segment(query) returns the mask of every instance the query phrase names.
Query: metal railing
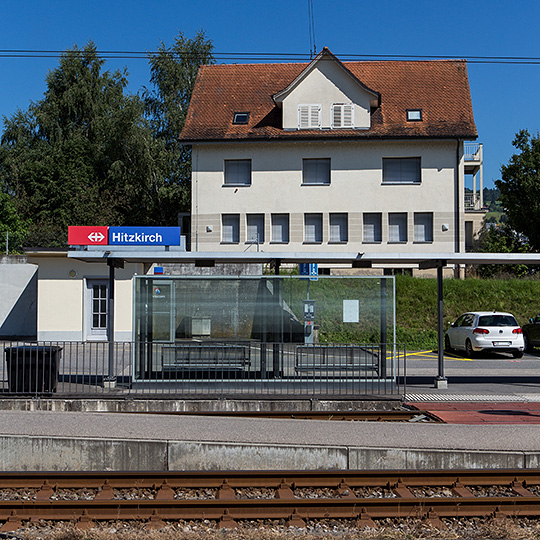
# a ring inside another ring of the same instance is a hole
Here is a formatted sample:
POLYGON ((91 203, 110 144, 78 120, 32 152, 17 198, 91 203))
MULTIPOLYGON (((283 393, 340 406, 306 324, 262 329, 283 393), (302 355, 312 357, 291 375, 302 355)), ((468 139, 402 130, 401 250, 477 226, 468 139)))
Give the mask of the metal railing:
POLYGON ((477 161, 482 159, 482 155, 483 143, 472 143, 464 143, 464 157, 465 161, 477 161))
POLYGON ((464 196, 464 205, 466 210, 481 210, 480 201, 480 194, 478 193, 467 192, 464 196))
POLYGON ((148 396, 198 398, 248 397, 253 398, 331 396, 345 398, 357 398, 361 396, 404 395, 406 380, 406 352, 404 347, 392 344, 322 344, 241 342, 195 340, 172 343, 116 342, 111 346, 108 342, 0 342, 0 395, 6 396, 109 397, 148 396))

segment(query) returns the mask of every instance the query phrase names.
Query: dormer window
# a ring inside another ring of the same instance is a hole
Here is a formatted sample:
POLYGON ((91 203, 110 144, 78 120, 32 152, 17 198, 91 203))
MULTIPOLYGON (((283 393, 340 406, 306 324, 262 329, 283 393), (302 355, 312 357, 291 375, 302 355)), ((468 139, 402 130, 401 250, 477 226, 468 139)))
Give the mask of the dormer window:
POLYGON ((423 120, 422 115, 422 109, 407 109, 407 121, 421 121, 423 120))
POLYGON ((302 104, 298 106, 298 129, 321 129, 321 104, 302 104))
POLYGON ((249 118, 249 112, 235 112, 234 115, 233 120, 233 124, 248 124, 249 118))
POLYGON ((350 128, 354 127, 354 108, 352 103, 336 103, 332 105, 332 128, 335 129, 346 128, 350 128))

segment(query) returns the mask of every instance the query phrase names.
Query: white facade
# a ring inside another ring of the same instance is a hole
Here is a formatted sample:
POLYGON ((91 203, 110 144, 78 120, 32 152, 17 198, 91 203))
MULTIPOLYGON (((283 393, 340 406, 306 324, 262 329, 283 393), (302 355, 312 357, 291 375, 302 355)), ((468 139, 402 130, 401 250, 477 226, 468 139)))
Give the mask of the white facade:
POLYGON ((463 143, 455 140, 411 141, 348 141, 281 142, 213 144, 198 144, 193 146, 192 202, 192 246, 195 251, 231 251, 236 244, 237 249, 256 249, 250 224, 252 215, 262 216, 264 228, 259 238, 259 249, 266 251, 306 251, 457 252, 464 251, 463 208, 463 143), (387 158, 420 158, 420 181, 413 183, 390 183, 383 180, 383 161, 387 158), (308 184, 303 181, 303 164, 305 159, 324 159, 330 162, 329 183, 308 184), (248 184, 225 184, 225 164, 227 160, 249 160, 251 164, 251 178, 248 184), (289 241, 279 243, 273 236, 272 225, 276 215, 287 216, 289 227, 289 241), (314 240, 307 236, 311 218, 307 214, 320 214, 323 236, 314 240), (224 216, 234 216, 226 219, 238 220, 238 234, 234 241, 223 235, 224 216), (369 236, 373 220, 380 220, 380 237, 369 236), (336 235, 336 223, 347 229, 336 235), (396 224, 402 228, 399 238, 395 236, 396 224))
MULTIPOLYGON (((109 270, 105 263, 89 263, 73 259, 68 259, 66 251, 28 254, 28 261, 38 265, 37 334, 37 341, 105 341, 107 337, 104 328, 105 320, 95 321, 94 317, 100 308, 93 301, 100 301, 94 297, 93 285, 103 288, 95 290, 107 291, 109 270)), ((143 271, 143 264, 125 263, 125 269, 115 269, 115 297, 114 324, 116 341, 132 341, 132 321, 133 275, 143 271)), ((108 308, 106 304, 102 313, 108 313, 108 308)))

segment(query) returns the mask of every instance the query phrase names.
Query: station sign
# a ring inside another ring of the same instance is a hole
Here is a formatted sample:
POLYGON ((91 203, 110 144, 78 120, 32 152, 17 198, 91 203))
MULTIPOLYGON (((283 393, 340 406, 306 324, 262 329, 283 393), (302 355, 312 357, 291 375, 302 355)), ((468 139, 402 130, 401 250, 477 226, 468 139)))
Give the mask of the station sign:
POLYGON ((302 279, 308 279, 312 281, 318 281, 318 263, 299 263, 299 272, 300 276, 310 276, 301 278, 302 279))
POLYGON ((159 246, 163 245, 172 246, 180 246, 180 227, 109 227, 109 245, 124 245, 159 246))
POLYGON ((68 245, 108 245, 108 226, 68 226, 68 245))
POLYGON ((119 227, 97 226, 70 226, 68 229, 68 244, 76 246, 93 245, 152 246, 177 246, 181 245, 181 231, 179 227, 119 227))

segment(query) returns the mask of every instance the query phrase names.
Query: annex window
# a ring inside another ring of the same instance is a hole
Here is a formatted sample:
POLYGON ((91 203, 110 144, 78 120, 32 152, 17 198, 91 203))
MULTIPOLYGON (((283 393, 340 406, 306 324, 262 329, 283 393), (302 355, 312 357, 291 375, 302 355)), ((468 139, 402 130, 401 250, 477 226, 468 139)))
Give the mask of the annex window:
POLYGON ((414 213, 414 241, 421 243, 429 243, 433 242, 433 213, 414 213))
POLYGON ((403 243, 407 242, 407 213, 389 213, 388 218, 388 243, 403 243))
POLYGON ((251 185, 251 160, 246 159, 244 160, 225 160, 224 169, 224 185, 231 185, 242 186, 251 185))
POLYGON ((304 104, 298 106, 298 123, 299 129, 321 129, 321 104, 304 104))
POLYGON ((345 213, 329 213, 329 242, 336 243, 346 243, 348 240, 348 215, 345 213))
POLYGON ((407 109, 407 121, 421 121, 423 120, 422 115, 422 110, 420 109, 407 109))
POLYGON ((233 118, 233 124, 248 124, 249 118, 249 112, 235 112, 233 118))
POLYGON ((322 214, 318 213, 310 213, 304 215, 304 243, 322 243, 322 214))
POLYGON ((420 157, 413 157, 409 158, 383 158, 383 183, 396 184, 419 184, 421 181, 421 161, 420 157))
POLYGON ((363 216, 363 242, 368 243, 380 243, 382 240, 382 217, 381 213, 364 213, 363 216))
POLYGON ((303 159, 302 184, 317 185, 330 185, 330 180, 331 160, 328 158, 321 158, 317 159, 303 159))
POLYGON ((239 243, 239 214, 222 214, 222 243, 239 243))
POLYGON ((353 104, 347 103, 337 103, 332 105, 332 113, 331 115, 332 123, 331 127, 334 129, 345 128, 350 128, 354 127, 354 111, 353 104))
POLYGON ((289 214, 271 214, 271 241, 275 243, 289 243, 289 214))
POLYGON ((262 243, 265 241, 264 228, 264 214, 247 214, 246 219, 246 228, 247 236, 246 240, 250 243, 262 243))

